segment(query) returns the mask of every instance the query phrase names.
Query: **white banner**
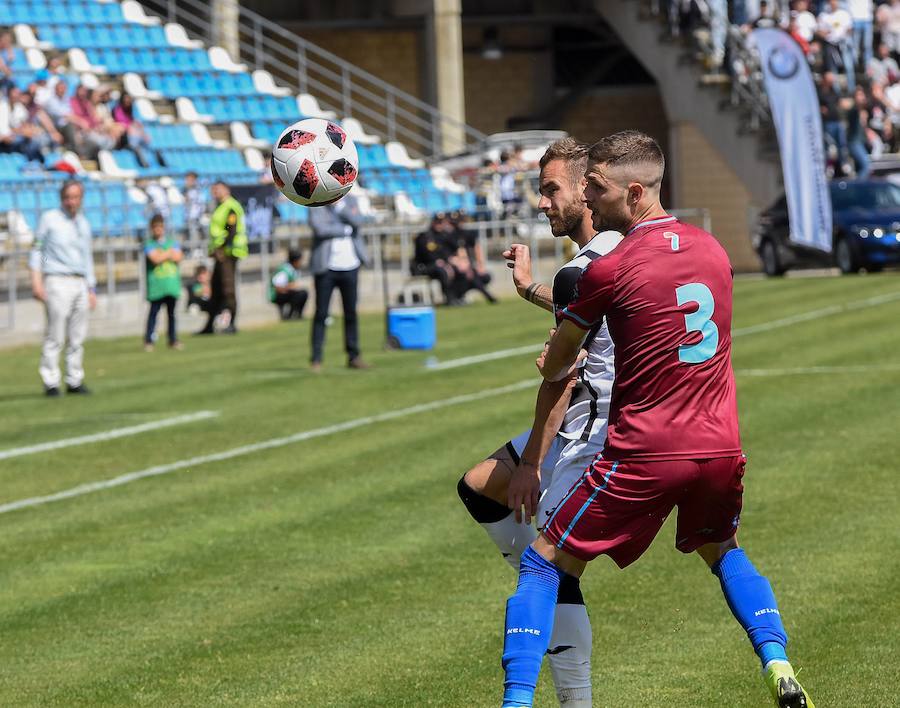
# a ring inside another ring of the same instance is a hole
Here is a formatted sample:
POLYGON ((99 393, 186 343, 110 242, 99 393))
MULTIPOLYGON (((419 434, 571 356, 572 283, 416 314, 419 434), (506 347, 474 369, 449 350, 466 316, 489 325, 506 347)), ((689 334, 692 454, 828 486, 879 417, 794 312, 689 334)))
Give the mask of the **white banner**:
POLYGON ((826 177, 821 117, 817 93, 809 66, 798 44, 785 32, 779 29, 755 29, 751 35, 758 49, 767 93, 779 144, 790 225, 790 238, 795 243, 829 252, 832 250, 832 215, 830 194, 826 177))

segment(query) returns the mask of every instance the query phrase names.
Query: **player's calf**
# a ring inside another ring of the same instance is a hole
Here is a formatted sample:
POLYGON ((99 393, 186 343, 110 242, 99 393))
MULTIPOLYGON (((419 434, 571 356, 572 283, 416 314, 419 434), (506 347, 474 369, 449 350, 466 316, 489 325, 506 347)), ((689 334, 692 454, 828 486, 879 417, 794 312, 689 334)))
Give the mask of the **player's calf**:
POLYGON ((564 574, 560 582, 550 643, 547 653, 554 684, 560 704, 564 708, 592 708, 591 669, 592 630, 580 588, 579 578, 564 574))
POLYGON ((536 531, 530 525, 516 522, 513 512, 505 505, 506 489, 515 464, 505 448, 500 449, 490 458, 480 463, 466 473, 460 480, 457 487, 459 497, 474 520, 481 525, 507 561, 517 571, 521 554, 536 537, 536 531))

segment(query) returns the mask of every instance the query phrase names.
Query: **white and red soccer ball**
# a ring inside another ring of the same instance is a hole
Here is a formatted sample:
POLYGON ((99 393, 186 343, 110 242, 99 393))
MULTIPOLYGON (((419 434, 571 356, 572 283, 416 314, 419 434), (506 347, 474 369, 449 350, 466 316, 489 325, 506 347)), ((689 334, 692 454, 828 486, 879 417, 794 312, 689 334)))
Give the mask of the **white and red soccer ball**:
POLYGON ((275 184, 284 195, 293 202, 310 207, 333 203, 345 195, 352 187, 358 175, 359 164, 356 146, 338 123, 321 118, 308 118, 295 123, 283 131, 273 147, 271 165, 272 174, 275 184))

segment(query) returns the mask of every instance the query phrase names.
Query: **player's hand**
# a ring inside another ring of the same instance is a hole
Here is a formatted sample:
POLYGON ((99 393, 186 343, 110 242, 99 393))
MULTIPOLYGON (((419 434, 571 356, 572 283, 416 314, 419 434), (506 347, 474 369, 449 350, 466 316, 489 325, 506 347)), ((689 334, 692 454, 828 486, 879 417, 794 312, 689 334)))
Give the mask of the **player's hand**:
POLYGON ((540 492, 540 470, 538 466, 532 463, 522 460, 514 471, 508 486, 508 506, 514 511, 517 524, 522 522, 524 516, 525 524, 530 524, 532 517, 536 515, 540 492))
POLYGON ((32 293, 35 299, 42 303, 46 301, 46 291, 42 283, 33 283, 32 288, 32 293))
POLYGON ((531 260, 529 246, 522 244, 513 244, 502 254, 507 260, 507 267, 513 269, 513 280, 516 287, 520 294, 524 292, 533 282, 531 260))
POLYGON ((93 290, 89 290, 88 295, 88 301, 89 309, 93 311, 96 307, 97 301, 96 293, 93 290))

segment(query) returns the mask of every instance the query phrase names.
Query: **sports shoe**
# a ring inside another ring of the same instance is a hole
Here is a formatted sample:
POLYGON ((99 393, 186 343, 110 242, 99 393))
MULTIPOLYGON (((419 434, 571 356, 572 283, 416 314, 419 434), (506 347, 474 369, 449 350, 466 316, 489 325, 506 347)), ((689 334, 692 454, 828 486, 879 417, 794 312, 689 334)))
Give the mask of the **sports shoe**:
POLYGON ((764 679, 776 703, 779 708, 816 708, 806 692, 796 679, 793 668, 790 663, 782 661, 770 661, 763 670, 764 679))
POLYGON ((45 387, 45 395, 48 397, 60 397, 61 393, 58 386, 45 387))
POLYGON ((92 392, 83 384, 80 384, 76 386, 67 385, 67 393, 71 394, 84 395, 88 395, 92 392))

